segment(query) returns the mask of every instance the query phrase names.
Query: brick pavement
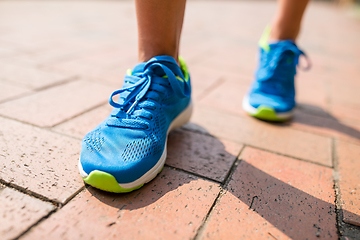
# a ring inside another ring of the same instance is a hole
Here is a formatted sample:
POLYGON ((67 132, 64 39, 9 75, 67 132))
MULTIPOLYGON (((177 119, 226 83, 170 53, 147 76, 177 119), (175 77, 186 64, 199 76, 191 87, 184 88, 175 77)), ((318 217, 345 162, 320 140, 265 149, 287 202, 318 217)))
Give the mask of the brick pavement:
POLYGON ((192 76, 195 111, 190 123, 170 134, 166 166, 156 179, 139 190, 129 194, 115 194, 105 193, 83 184, 76 167, 82 136, 108 115, 111 109, 106 102, 111 92, 120 86, 125 70, 136 63, 136 25, 133 1, 22 1, 0 1, 0 216, 0 239, 295 239, 360 239, 360 96, 360 22, 329 3, 311 3, 305 19, 299 43, 312 59, 313 67, 310 72, 299 72, 296 83, 298 105, 293 120, 280 124, 271 124, 250 118, 241 110, 241 100, 251 80, 256 63, 255 59, 257 41, 264 27, 270 20, 275 7, 275 2, 221 1, 189 1, 184 24, 181 51, 189 66, 192 76))

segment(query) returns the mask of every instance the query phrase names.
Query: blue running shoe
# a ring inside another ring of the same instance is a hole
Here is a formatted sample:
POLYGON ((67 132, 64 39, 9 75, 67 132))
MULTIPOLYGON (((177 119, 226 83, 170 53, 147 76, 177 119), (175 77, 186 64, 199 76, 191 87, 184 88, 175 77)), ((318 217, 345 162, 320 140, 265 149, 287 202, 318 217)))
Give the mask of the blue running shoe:
POLYGON ((260 61, 259 66, 255 74, 255 78, 247 94, 243 100, 243 109, 249 114, 257 118, 269 121, 284 121, 292 117, 295 104, 295 93, 294 78, 296 74, 296 67, 299 62, 299 57, 302 55, 306 56, 303 51, 300 50, 293 41, 286 40, 275 43, 264 45, 260 47, 260 61))
POLYGON ((181 126, 189 121, 192 111, 190 77, 184 61, 180 58, 181 68, 171 56, 159 56, 151 59, 147 62, 136 65, 133 70, 128 72, 122 89, 114 91, 111 95, 109 101, 114 108, 110 116, 85 136, 82 142, 82 149, 79 161, 79 172, 86 183, 102 190, 117 193, 129 192, 139 188, 154 178, 163 168, 166 157, 167 134, 173 129, 181 126), (114 95, 119 95, 118 103, 113 101, 114 95))

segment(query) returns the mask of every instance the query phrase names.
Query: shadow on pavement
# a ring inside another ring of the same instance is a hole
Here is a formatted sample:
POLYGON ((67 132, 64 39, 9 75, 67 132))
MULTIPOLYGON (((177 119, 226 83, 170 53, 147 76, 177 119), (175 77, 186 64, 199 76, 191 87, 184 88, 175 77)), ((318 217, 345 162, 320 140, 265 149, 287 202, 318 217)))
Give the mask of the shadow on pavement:
POLYGON ((355 139, 360 140, 360 131, 352 127, 346 125, 342 123, 336 118, 321 108, 316 106, 302 103, 298 107, 298 112, 295 112, 295 116, 291 121, 294 123, 298 123, 311 126, 334 131, 344 135, 346 135, 355 139), (299 114, 298 115, 299 111, 305 112, 311 114, 299 114))
MULTIPOLYGON (((222 142, 216 138, 211 136, 182 129, 171 131, 168 138, 167 157, 164 169, 158 175, 154 180, 146 184, 140 189, 131 193, 123 194, 114 194, 98 191, 91 187, 88 188, 89 191, 94 191, 94 197, 108 196, 104 200, 107 204, 114 205, 119 205, 118 200, 123 203, 131 201, 131 204, 126 204, 126 209, 134 209, 148 206, 154 203, 169 192, 175 190, 184 185, 188 184, 191 186, 192 181, 196 181, 200 178, 206 178, 205 180, 217 185, 225 180, 242 147, 241 144, 228 143, 226 148, 222 142), (132 200, 140 198, 139 202, 132 200), (114 198, 109 203, 109 198, 114 198), (230 148, 232 152, 229 152, 227 148, 230 148)), ((183 191, 192 191, 185 187, 183 191)))
MULTIPOLYGON (((247 214, 251 215, 248 210, 255 212, 272 225, 292 239, 314 239, 321 237, 328 239, 337 239, 336 216, 334 203, 329 203, 309 194, 286 183, 262 171, 245 161, 241 161, 229 184, 226 188, 228 191, 227 196, 231 194, 237 198, 243 203, 245 203, 247 208, 239 209, 239 217, 246 218, 247 214)), ((250 227, 250 232, 263 228, 271 229, 271 226, 264 226, 264 221, 261 220, 253 223, 250 227)), ((315 187, 314 194, 317 194, 320 189, 315 187)), ((335 199, 328 198, 333 202, 335 199)), ((314 185, 317 185, 315 178, 314 185)))

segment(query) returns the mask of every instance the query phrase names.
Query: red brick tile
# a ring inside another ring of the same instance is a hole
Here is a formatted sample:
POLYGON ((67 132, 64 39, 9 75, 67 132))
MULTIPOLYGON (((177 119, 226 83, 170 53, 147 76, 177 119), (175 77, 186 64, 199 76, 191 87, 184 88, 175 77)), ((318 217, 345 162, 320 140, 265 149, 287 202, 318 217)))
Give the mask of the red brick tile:
POLYGON ((39 200, 16 191, 12 189, 7 188, 0 185, 0 200, 1 204, 0 211, 0 233, 1 239, 14 239, 43 217, 47 215, 50 211, 54 209, 54 206, 48 203, 39 200))
POLYGON ((77 165, 80 149, 80 141, 65 137, 51 132, 3 118, 0 118, 0 178, 7 182, 12 183, 56 201, 63 203, 83 186, 83 182, 78 172, 77 165))
MULTIPOLYGON (((192 71, 193 67, 196 67, 196 64, 203 61, 204 56, 209 57, 209 54, 211 54, 211 50, 213 47, 210 41, 204 41, 205 36, 200 34, 196 34, 196 30, 193 29, 195 28, 183 27, 184 33, 183 31, 181 39, 180 50, 181 56, 183 56, 185 61, 186 62, 188 67, 190 67, 190 73, 194 72, 192 71)), ((193 23, 192 21, 191 26, 195 25, 194 21, 193 23)), ((184 25, 185 23, 186 25, 186 19, 185 21, 184 25)))
MULTIPOLYGON (((328 96, 326 90, 327 79, 318 75, 312 73, 311 70, 308 72, 303 72, 298 69, 298 71, 295 82, 296 92, 296 99, 297 103, 302 105, 304 109, 304 105, 311 107, 316 108, 321 112, 328 111, 328 96)), ((310 109, 313 110, 315 109, 310 109)))
POLYGON ((31 239, 53 238, 62 239, 103 239, 189 239, 193 238, 205 217, 220 190, 218 185, 165 167, 163 172, 154 180, 135 192, 128 194, 112 194, 99 191, 90 187, 71 201, 62 209, 45 221, 30 231, 23 239, 31 239))
POLYGON ((241 155, 242 160, 235 171, 229 183, 228 190, 222 197, 211 214, 205 229, 202 233, 201 239, 307 239, 316 239, 320 237, 326 239, 337 239, 336 220, 332 174, 332 170, 328 168, 262 151, 247 147, 241 155))
MULTIPOLYGON (((356 50, 357 46, 353 47, 346 46, 346 47, 339 51, 340 50, 333 45, 335 44, 324 44, 318 49, 314 49, 314 51, 308 51, 313 65, 311 72, 320 75, 327 78, 327 82, 329 83, 334 81, 340 83, 344 83, 359 84, 356 77, 360 74, 359 67, 358 55, 356 53, 360 52, 356 50), (352 53, 347 51, 352 48, 352 53)), ((335 36, 331 36, 331 38, 335 39, 335 36)), ((346 45, 344 43, 337 45, 346 45)), ((340 41, 344 41, 344 38, 341 39, 340 41)))
POLYGON ((0 105, 0 114, 26 122, 43 127, 48 127, 56 125, 96 106, 106 102, 113 89, 110 87, 86 81, 80 80, 45 90, 35 94, 27 96, 23 98, 1 104, 0 105))
POLYGON ((1 42, 0 53, 0 58, 3 58, 16 55, 19 54, 20 54, 17 50, 11 47, 7 46, 3 46, 3 42, 1 42))
POLYGON ((356 143, 360 143, 360 123, 352 122, 347 122, 339 120, 335 118, 330 115, 327 117, 321 117, 314 115, 301 111, 295 111, 294 117, 287 123, 292 127, 297 129, 315 133, 327 136, 329 136, 348 141, 356 143))
POLYGON ((23 87, 15 86, 15 85, 4 82, 0 82, 0 102, 2 102, 8 99, 20 96, 23 94, 30 92, 31 91, 23 87))
MULTIPOLYGON (((297 102, 296 109, 295 107, 295 112, 300 112, 309 115, 321 117, 326 118, 332 118, 334 117, 330 114, 326 103, 326 106, 320 106, 306 103, 306 101, 302 101, 304 102, 297 102)), ((291 121, 292 121, 292 119, 288 120, 291 121)))
MULTIPOLYGON (((210 4, 202 2, 189 2, 185 19, 184 28, 184 35, 194 34, 203 35, 205 38, 202 44, 206 44, 207 42, 216 40, 225 44, 221 45, 217 45, 214 49, 219 46, 222 51, 228 44, 247 45, 251 43, 256 46, 258 40, 264 27, 273 13, 276 5, 272 3, 250 3, 244 2, 240 4, 231 2, 219 2, 215 1, 210 4), (258 14, 262 16, 262 18, 256 18, 253 13, 255 7, 258 14), (225 14, 221 14, 221 19, 215 18, 220 13, 227 13, 225 14), (241 24, 241 28, 237 23, 252 23, 250 24, 241 24)), ((238 53, 239 58, 246 54, 240 51, 238 53)), ((208 56, 204 56, 205 59, 208 56)))
POLYGON ((43 66, 44 69, 47 69, 51 71, 60 72, 65 72, 73 74, 77 76, 82 76, 88 73, 88 74, 93 75, 91 74, 101 72, 101 69, 95 67, 88 66, 81 61, 83 59, 79 59, 75 58, 70 61, 63 61, 43 66))
POLYGON ((132 68, 137 62, 136 53, 134 48, 131 52, 132 47, 130 46, 125 47, 125 45, 121 48, 104 50, 104 52, 96 52, 90 55, 78 58, 74 58, 68 61, 63 61, 51 64, 44 65, 44 69, 48 69, 54 71, 62 73, 69 73, 86 78, 90 78, 96 80, 119 87, 121 87, 127 69, 132 68))
POLYGON ((222 41, 214 42, 212 47, 216 50, 210 56, 206 58, 200 63, 197 65, 200 66, 221 70, 221 71, 239 75, 243 77, 247 77, 252 78, 254 72, 256 67, 257 60, 256 56, 257 50, 256 39, 251 46, 246 45, 245 47, 235 44, 227 45, 222 41))
POLYGON ((350 223, 355 225, 360 226, 360 175, 359 171, 360 167, 360 145, 356 145, 348 143, 341 141, 337 141, 337 154, 339 173, 339 181, 342 207, 343 211, 343 218, 344 222, 350 223))
POLYGON ((192 97, 195 101, 200 97, 207 93, 207 91, 210 87, 214 86, 222 81, 222 77, 221 73, 212 69, 207 68, 203 67, 195 67, 190 65, 189 70, 191 78, 192 92, 192 97))
MULTIPOLYGON (((330 89, 331 99, 332 103, 346 105, 355 106, 360 109, 360 98, 358 92, 358 90, 360 86, 360 84, 354 84, 347 82, 345 82, 331 81, 330 85, 330 89)), ((360 73, 359 71, 358 77, 360 77, 360 73)))
MULTIPOLYGON (((247 78, 237 78, 237 79, 233 78, 234 81, 225 81, 204 97, 200 102, 205 105, 227 111, 233 113, 244 115, 245 113, 242 107, 242 99, 249 89, 251 82, 251 77, 247 78)), ((297 77, 296 85, 297 95, 296 99, 301 110, 319 115, 327 116, 328 115, 324 110, 327 109, 326 96, 322 81, 320 80, 316 81, 310 78, 310 80, 307 75, 301 75, 297 77)))
POLYGON ((229 141, 215 138, 210 136, 183 130, 177 130, 170 133, 168 138, 167 155, 166 163, 171 166, 186 170, 218 181, 224 181, 227 174, 240 151, 243 145, 229 141))
POLYGON ((244 143, 258 147, 290 156, 307 160, 322 164, 328 166, 332 166, 331 153, 331 139, 327 137, 321 136, 306 132, 296 130, 284 125, 273 124, 254 119, 248 116, 237 116, 222 112, 218 112, 200 105, 195 105, 195 109, 191 121, 194 124, 189 129, 196 130, 203 132, 207 131, 215 136, 237 142, 244 143))
MULTIPOLYGON (((304 48, 308 55, 312 64, 311 68, 307 74, 315 76, 322 78, 328 83, 330 82, 329 79, 331 79, 335 77, 343 74, 342 69, 343 68, 339 66, 340 61, 335 60, 336 57, 332 56, 329 53, 327 47, 323 45, 323 46, 313 45, 315 44, 309 44, 308 48, 304 48), (326 51, 326 54, 323 53, 326 51)), ((320 39, 316 40, 319 41, 320 39)))
POLYGON ((344 104, 331 103, 331 113, 336 117, 340 119, 346 119, 355 120, 359 122, 360 122, 360 106, 356 106, 352 105, 352 106, 344 104))
POLYGON ((349 89, 349 87, 359 87, 360 85, 357 80, 360 75, 360 71, 358 69, 360 68, 360 64, 356 64, 356 65, 348 63, 347 64, 344 60, 339 62, 335 64, 339 64, 341 62, 341 66, 337 66, 337 71, 331 72, 324 72, 320 74, 327 78, 326 84, 329 90, 329 93, 332 99, 336 101, 343 102, 358 103, 357 99, 352 100, 351 98, 356 97, 352 89, 349 89), (349 69, 348 66, 352 66, 349 69))
POLYGON ((233 113, 241 115, 246 115, 245 111, 242 108, 242 101, 244 96, 248 90, 250 85, 250 81, 242 78, 242 79, 235 81, 225 81, 215 89, 204 97, 199 103, 211 107, 211 108, 224 110, 230 113, 233 113))
MULTIPOLYGON (((318 94, 324 97, 311 98, 308 96, 315 94, 315 92, 319 92, 320 86, 313 88, 308 84, 300 83, 314 91, 311 95, 309 92, 299 97, 300 102, 296 111, 293 119, 286 123, 291 125, 290 126, 298 129, 330 136, 341 137, 339 138, 354 141, 360 140, 360 134, 355 124, 348 124, 342 123, 337 120, 328 113, 325 110, 326 103, 324 90, 318 94)), ((215 109, 224 110, 230 113, 233 113, 245 116, 246 114, 242 108, 242 99, 249 87, 249 83, 245 81, 225 81, 209 94, 204 97, 199 103, 215 109)), ((308 83, 310 80, 314 82, 317 80, 314 80, 303 77, 297 82, 304 82, 308 83)), ((305 87, 297 92, 305 92, 307 91, 305 87)))
POLYGON ((34 89, 46 87, 63 81, 68 80, 74 77, 73 75, 56 73, 42 70, 38 69, 34 67, 20 66, 9 64, 4 60, 0 64, 0 69, 1 75, 0 80, 11 82, 20 86, 20 87, 24 87, 34 89))
MULTIPOLYGON (((29 53, 9 58, 10 61, 20 66, 37 67, 46 70, 50 70, 45 67, 57 63, 65 62, 74 59, 79 59, 84 55, 104 50, 104 49, 108 50, 108 44, 106 43, 102 45, 92 44, 88 41, 84 40, 80 42, 73 39, 70 41, 65 38, 61 38, 54 40, 48 40, 42 43, 38 42, 33 45, 25 47, 29 53), (52 47, 57 44, 56 48, 52 47)), ((68 74, 73 72, 67 72, 68 74)))
POLYGON ((62 133, 78 138, 82 138, 90 131, 94 128, 106 118, 110 113, 112 109, 112 107, 108 104, 106 104, 93 110, 83 114, 75 118, 65 122, 53 128, 53 130, 57 132, 62 133))
MULTIPOLYGON (((69 63, 73 63, 77 62, 85 66, 90 66, 98 68, 106 68, 108 69, 118 67, 126 63, 132 62, 131 67, 129 64, 128 68, 132 68, 137 62, 137 55, 135 52, 137 45, 134 41, 128 41, 126 45, 121 44, 114 46, 104 47, 101 51, 97 51, 93 53, 85 55, 80 58, 67 62, 69 63)), ((53 66, 62 66, 61 62, 60 64, 56 64, 53 66)))

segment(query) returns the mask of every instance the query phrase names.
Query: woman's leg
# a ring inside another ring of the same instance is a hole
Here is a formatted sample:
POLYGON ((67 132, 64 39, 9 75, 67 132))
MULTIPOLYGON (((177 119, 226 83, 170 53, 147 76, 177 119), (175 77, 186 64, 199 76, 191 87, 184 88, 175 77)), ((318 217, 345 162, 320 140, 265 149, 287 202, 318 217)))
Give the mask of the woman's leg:
POLYGON ((145 62, 155 56, 164 55, 172 56, 178 61, 179 44, 182 27, 184 16, 186 0, 135 0, 138 25, 138 58, 139 62, 145 62))
POLYGON ((296 40, 300 30, 301 22, 304 12, 309 0, 278 0, 278 6, 276 14, 271 26, 270 40, 296 40))
MULTIPOLYGON (((173 58, 178 59, 179 43, 186 0, 135 0, 138 23, 139 41, 139 63, 125 77, 124 88, 113 92, 110 99, 110 104, 115 108, 110 116, 84 137, 79 163, 80 173, 86 183, 102 190, 119 193, 129 192, 137 189, 154 178, 163 168, 166 157, 166 134, 171 130, 170 126, 184 124, 189 120, 191 113, 190 83, 186 67, 180 68, 173 58), (118 102, 114 102, 112 96, 120 95, 118 102), (149 61, 153 56, 167 55, 149 61)), ((182 61, 181 66, 186 65, 182 61)))

